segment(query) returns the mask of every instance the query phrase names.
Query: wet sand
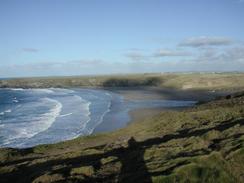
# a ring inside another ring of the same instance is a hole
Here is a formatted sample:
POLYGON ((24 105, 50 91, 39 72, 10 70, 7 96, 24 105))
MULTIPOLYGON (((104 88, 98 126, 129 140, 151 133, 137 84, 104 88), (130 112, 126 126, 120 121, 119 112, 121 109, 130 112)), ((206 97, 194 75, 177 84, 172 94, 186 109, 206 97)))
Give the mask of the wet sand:
MULTIPOLYGON (((123 96, 124 100, 130 101, 137 100, 170 100, 193 101, 208 101, 225 94, 221 93, 217 93, 212 91, 180 90, 165 88, 152 87, 148 88, 140 87, 129 88, 123 87, 125 88, 107 88, 105 89, 123 96)), ((129 118, 130 118, 129 122, 123 123, 118 120, 113 120, 105 121, 98 126, 94 131, 94 133, 106 132, 115 130, 125 126, 133 122, 139 122, 157 115, 161 112, 167 110, 181 110, 187 107, 173 107, 169 108, 161 107, 155 108, 144 108, 134 109, 129 111, 129 118)))
MULTIPOLYGON (((220 96, 226 95, 226 92, 218 92, 210 91, 204 90, 206 91, 194 90, 180 90, 165 88, 152 87, 148 88, 140 87, 137 87, 133 88, 113 88, 109 90, 123 96, 125 100, 182 100, 199 101, 204 102, 212 100, 217 97, 220 96)), ((181 110, 186 108, 187 107, 167 108, 159 107, 161 108, 150 108, 136 109, 129 112, 131 119, 129 123, 135 122, 139 122, 157 115, 161 112, 163 111, 170 110, 181 110)))
POLYGON ((141 100, 139 99, 148 100, 154 100, 158 99, 165 100, 181 100, 202 101, 208 101, 213 99, 217 97, 218 96, 222 96, 227 95, 225 94, 230 92, 219 92, 208 90, 180 90, 168 88, 152 87, 135 87, 131 88, 126 87, 122 88, 113 88, 107 89, 123 96, 125 100, 141 100))

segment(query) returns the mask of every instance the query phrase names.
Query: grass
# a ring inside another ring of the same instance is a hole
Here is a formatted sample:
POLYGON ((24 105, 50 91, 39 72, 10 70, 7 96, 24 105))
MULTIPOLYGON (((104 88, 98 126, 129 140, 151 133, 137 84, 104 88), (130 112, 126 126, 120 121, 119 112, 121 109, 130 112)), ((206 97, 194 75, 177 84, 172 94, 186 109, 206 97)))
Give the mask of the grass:
MULTIPOLYGON (((241 158, 238 164, 241 165, 243 162, 244 155, 243 152, 243 148, 239 149, 241 150, 236 151, 234 156, 227 160, 218 152, 214 152, 207 156, 203 156, 195 159, 189 164, 176 170, 174 173, 169 176, 161 176, 155 177, 153 178, 154 182, 203 182, 201 183, 209 182, 216 183, 214 182, 223 183, 233 183, 242 181, 242 179, 238 179, 235 177, 238 177, 235 170, 236 169, 236 165, 233 166, 233 163, 229 163, 232 162, 236 157, 241 158)), ((243 169, 239 169, 237 172, 239 173, 243 171, 243 169)))

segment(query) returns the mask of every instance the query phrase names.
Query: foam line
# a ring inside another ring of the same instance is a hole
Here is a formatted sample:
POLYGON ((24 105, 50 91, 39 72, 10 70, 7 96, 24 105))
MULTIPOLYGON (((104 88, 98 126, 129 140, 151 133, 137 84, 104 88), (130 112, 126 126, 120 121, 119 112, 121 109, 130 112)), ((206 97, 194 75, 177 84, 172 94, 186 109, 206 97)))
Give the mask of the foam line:
POLYGON ((5 125, 5 129, 7 127, 9 130, 11 134, 4 141, 3 145, 5 145, 9 144, 13 142, 17 139, 24 138, 30 138, 50 128, 53 123, 59 115, 62 109, 62 104, 56 100, 48 98, 41 98, 38 102, 45 106, 49 106, 50 104, 53 106, 48 112, 36 117, 34 117, 22 123, 10 123, 5 125))

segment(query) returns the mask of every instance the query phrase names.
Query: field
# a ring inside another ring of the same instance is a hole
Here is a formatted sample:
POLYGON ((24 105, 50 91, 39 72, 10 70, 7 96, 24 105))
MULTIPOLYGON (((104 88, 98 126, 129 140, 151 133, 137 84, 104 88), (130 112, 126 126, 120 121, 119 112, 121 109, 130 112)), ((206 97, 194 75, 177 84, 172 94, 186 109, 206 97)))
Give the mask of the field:
POLYGON ((11 79, 5 80, 0 80, 0 87, 13 87, 36 88, 59 87, 136 87, 155 86, 163 88, 187 89, 218 90, 229 90, 244 89, 244 73, 177 73, 174 74, 142 74, 120 75, 96 76, 88 76, 66 77, 54 77, 32 78, 11 79))

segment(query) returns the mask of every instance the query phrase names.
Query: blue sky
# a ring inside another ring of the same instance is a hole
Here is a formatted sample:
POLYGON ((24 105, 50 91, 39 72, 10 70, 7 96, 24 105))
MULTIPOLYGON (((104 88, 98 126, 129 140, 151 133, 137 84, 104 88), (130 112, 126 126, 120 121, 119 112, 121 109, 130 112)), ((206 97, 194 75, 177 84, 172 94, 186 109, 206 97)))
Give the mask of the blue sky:
POLYGON ((0 77, 44 76, 57 75, 76 75, 153 72, 206 71, 244 71, 244 0, 238 0, 111 0, 20 0, 0 0, 0 77))

